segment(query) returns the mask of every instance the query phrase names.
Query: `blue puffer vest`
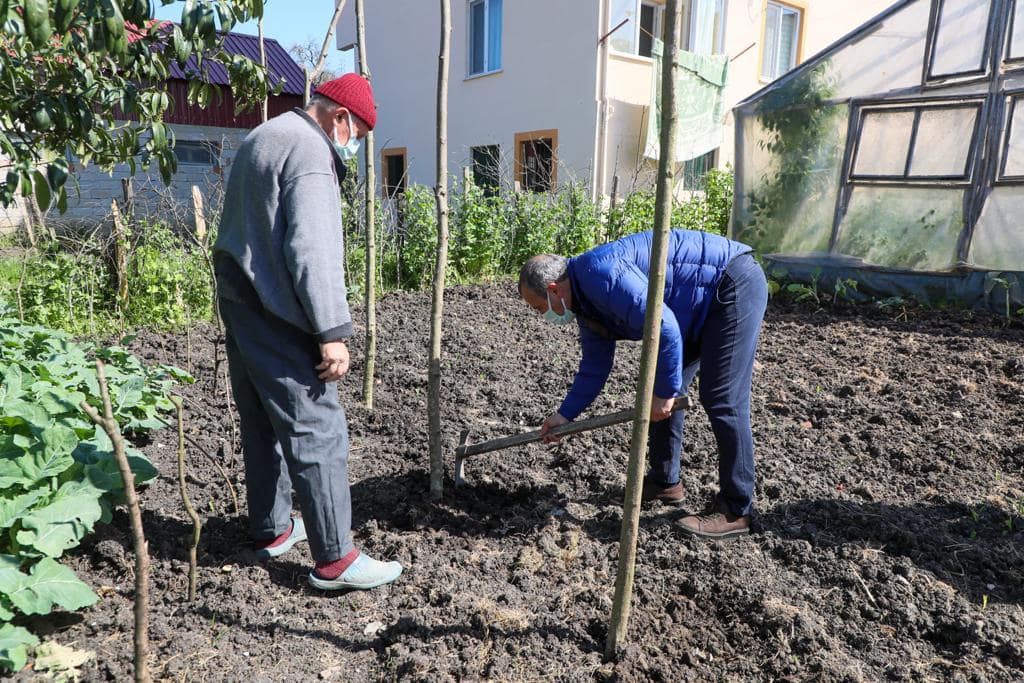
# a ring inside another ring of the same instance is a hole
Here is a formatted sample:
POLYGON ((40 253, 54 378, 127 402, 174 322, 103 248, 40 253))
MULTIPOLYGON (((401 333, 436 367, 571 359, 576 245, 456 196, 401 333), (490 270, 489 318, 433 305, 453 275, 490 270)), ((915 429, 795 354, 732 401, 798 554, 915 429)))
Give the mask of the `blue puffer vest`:
MULTIPOLYGON (((652 237, 652 232, 643 232, 598 247, 568 261, 568 273, 572 288, 573 306, 579 322, 582 357, 575 381, 558 412, 568 419, 575 419, 599 394, 612 368, 616 339, 641 340, 645 315, 652 237)), ((654 394, 665 399, 682 393, 682 371, 685 343, 696 344, 725 267, 734 256, 752 251, 748 246, 711 233, 674 229, 670 235, 658 362, 654 394)))

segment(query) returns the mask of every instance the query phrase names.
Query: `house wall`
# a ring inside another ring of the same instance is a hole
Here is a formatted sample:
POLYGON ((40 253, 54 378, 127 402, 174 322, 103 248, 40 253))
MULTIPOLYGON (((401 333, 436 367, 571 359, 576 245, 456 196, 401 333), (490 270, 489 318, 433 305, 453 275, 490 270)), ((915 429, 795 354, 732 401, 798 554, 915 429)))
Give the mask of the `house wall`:
POLYGON ((16 195, 14 203, 8 207, 0 206, 0 235, 8 235, 20 229, 24 226, 27 219, 27 209, 25 201, 20 195, 16 195))
MULTIPOLYGON (((498 73, 468 78, 468 1, 452 1, 451 62, 449 76, 449 173, 460 176, 462 167, 471 165, 471 146, 500 144, 503 175, 512 177, 515 135, 522 132, 557 129, 558 183, 571 178, 589 182, 595 145, 598 3, 588 0, 504 0, 502 70, 498 73)), ((366 3, 367 50, 379 115, 374 137, 379 161, 381 148, 406 147, 409 182, 434 185, 436 177, 436 85, 440 22, 437 4, 418 0, 395 0, 385 3, 366 3)), ((354 3, 347 3, 338 25, 338 46, 355 44, 354 3)))
MULTIPOLYGON (((206 141, 221 145, 221 167, 180 163, 170 185, 164 186, 155 163, 148 173, 139 167, 133 181, 137 216, 171 220, 175 219, 186 220, 191 214, 192 201, 191 188, 194 184, 200 187, 208 204, 215 201, 220 194, 232 161, 241 142, 249 131, 245 129, 175 124, 168 124, 177 141, 206 141)), ((117 165, 112 174, 107 174, 94 165, 75 172, 68 183, 68 211, 61 216, 54 209, 49 212, 47 219, 70 223, 99 221, 110 214, 111 200, 116 199, 120 202, 123 197, 121 179, 131 176, 128 164, 117 165)))
MULTIPOLYGON (((454 0, 452 7, 452 56, 449 85, 449 172, 454 176, 471 163, 470 146, 500 144, 506 178, 512 173, 515 133, 543 129, 558 129, 559 183, 569 177, 589 182, 593 179, 599 84, 597 39, 605 33, 598 14, 602 3, 591 0, 504 0, 502 72, 466 79, 468 0, 454 0)), ((366 25, 369 60, 378 107, 377 150, 392 147, 406 147, 409 182, 435 184, 435 112, 439 18, 437 6, 417 0, 393 0, 387 3, 366 3, 366 25)), ((609 52, 607 75, 608 118, 605 175, 596 181, 606 194, 611 190, 613 176, 619 175, 620 193, 653 183, 655 165, 640 156, 646 123, 652 73, 651 59, 609 52)), ((727 0, 724 51, 733 58, 725 96, 728 109, 766 84, 759 78, 766 0, 727 0)), ((800 60, 806 59, 887 8, 894 0, 861 0, 855 4, 831 0, 782 0, 804 10, 800 60)), ((340 48, 356 43, 353 3, 347 3, 339 22, 336 42, 340 48)), ((734 147, 733 116, 727 115, 718 160, 719 167, 733 163, 734 147)))
MULTIPOLYGON (((621 55, 611 52, 609 58, 608 83, 611 111, 609 122, 609 168, 605 188, 610 191, 612 175, 619 175, 620 192, 651 185, 657 168, 654 162, 641 158, 653 68, 651 60, 643 57, 621 55)), ((766 0, 727 0, 724 52, 730 56, 729 81, 724 94, 727 109, 731 110, 735 105, 769 83, 760 79, 766 0)), ((861 0, 855 3, 839 2, 835 0, 779 0, 783 3, 803 10, 803 24, 798 61, 806 60, 892 5, 895 0, 861 0)), ((717 162, 720 167, 734 164, 734 120, 731 111, 726 118, 717 162)))

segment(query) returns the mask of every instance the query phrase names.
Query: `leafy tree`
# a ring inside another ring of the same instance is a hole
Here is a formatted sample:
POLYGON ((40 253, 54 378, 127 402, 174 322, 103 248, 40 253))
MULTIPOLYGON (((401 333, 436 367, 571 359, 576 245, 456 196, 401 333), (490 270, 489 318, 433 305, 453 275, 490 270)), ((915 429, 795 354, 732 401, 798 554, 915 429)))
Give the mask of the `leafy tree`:
POLYGON ((44 211, 54 200, 61 213, 67 208, 66 183, 72 158, 79 165, 95 164, 109 172, 117 163, 128 163, 134 174, 138 162, 147 170, 154 162, 166 184, 177 168, 173 135, 163 122, 164 113, 174 105, 165 88, 172 60, 183 68, 191 57, 198 77, 189 83, 188 100, 205 107, 221 91, 202 77, 210 60, 226 66, 239 110, 255 105, 267 95, 266 71, 255 61, 223 51, 223 34, 239 22, 262 16, 264 0, 185 0, 179 25, 154 21, 152 0, 0 0, 0 151, 7 178, 0 178, 0 204, 10 206, 19 191, 24 197, 33 194, 44 211))

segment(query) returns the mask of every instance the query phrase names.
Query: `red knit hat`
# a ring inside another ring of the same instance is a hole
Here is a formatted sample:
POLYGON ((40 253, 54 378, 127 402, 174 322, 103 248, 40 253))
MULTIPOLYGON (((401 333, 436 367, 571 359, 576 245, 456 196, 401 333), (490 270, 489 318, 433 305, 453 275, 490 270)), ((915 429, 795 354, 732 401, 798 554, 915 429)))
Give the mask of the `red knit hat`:
POLYGON ((325 82, 316 89, 315 93, 328 98, 346 108, 365 122, 371 131, 374 127, 376 122, 376 111, 371 84, 359 74, 349 73, 338 78, 325 82))

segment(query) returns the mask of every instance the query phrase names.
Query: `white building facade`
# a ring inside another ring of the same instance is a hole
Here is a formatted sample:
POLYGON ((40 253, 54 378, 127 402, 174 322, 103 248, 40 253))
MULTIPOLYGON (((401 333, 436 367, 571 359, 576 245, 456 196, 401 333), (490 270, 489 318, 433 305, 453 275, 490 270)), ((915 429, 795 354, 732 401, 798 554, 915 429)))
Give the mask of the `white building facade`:
MULTIPOLYGON (((545 191, 570 180, 585 184, 595 197, 611 194, 615 176, 620 194, 652 183, 655 163, 643 155, 652 84, 651 37, 661 35, 664 0, 453 0, 448 115, 449 170, 453 176, 468 167, 479 184, 515 185, 524 190, 545 191)), ((366 4, 367 51, 378 110, 376 136, 382 186, 390 192, 409 183, 436 184, 436 92, 440 22, 438 5, 422 0, 391 0, 366 4)), ((697 53, 729 55, 729 79, 723 95, 727 109, 885 9, 892 0, 863 0, 855 4, 830 0, 684 0, 683 46, 697 53)), ((685 164, 681 189, 706 167, 732 165, 733 137, 731 114, 723 121, 722 144, 716 151, 685 164)), ((356 41, 353 3, 347 3, 339 22, 336 40, 340 49, 351 49, 356 41)))

